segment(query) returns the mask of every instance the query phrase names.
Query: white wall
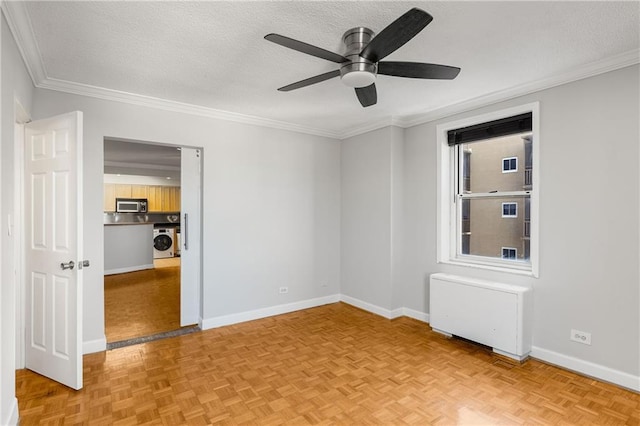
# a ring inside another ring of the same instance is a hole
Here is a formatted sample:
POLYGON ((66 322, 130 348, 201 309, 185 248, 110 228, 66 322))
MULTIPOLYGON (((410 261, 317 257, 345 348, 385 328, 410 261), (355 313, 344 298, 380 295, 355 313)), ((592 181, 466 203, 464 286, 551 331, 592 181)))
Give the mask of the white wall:
POLYGON ((85 237, 96 243, 87 246, 85 256, 93 265, 85 271, 84 314, 84 347, 98 348, 104 340, 102 187, 103 141, 104 136, 203 148, 203 317, 205 323, 214 324, 219 317, 338 294, 340 290, 340 146, 337 140, 189 115, 38 89, 34 98, 34 117, 41 118, 73 110, 84 112, 84 185, 85 237), (279 294, 278 289, 283 286, 289 287, 288 294, 279 294))
POLYGON ((15 396, 15 387, 16 313, 15 309, 16 299, 16 282, 14 272, 14 237, 9 235, 9 215, 13 219, 15 175, 14 160, 15 151, 14 146, 14 103, 16 98, 28 113, 31 108, 33 87, 3 15, 1 21, 1 133, 0 160, 1 158, 0 199, 2 200, 0 212, 0 236, 1 240, 0 253, 1 272, 0 291, 0 424, 12 424, 16 422, 18 413, 15 396))
POLYGON ((425 313, 428 308, 428 275, 435 272, 445 272, 490 279, 534 287, 534 356, 591 374, 604 376, 630 387, 640 388, 640 323, 639 226, 638 167, 639 145, 639 98, 638 65, 561 86, 405 130, 404 163, 404 238, 405 280, 401 288, 401 304, 425 313), (540 101, 540 166, 540 278, 536 279, 436 263, 436 124, 534 101, 540 101), (592 332, 592 345, 588 346, 569 341, 571 328, 592 332))

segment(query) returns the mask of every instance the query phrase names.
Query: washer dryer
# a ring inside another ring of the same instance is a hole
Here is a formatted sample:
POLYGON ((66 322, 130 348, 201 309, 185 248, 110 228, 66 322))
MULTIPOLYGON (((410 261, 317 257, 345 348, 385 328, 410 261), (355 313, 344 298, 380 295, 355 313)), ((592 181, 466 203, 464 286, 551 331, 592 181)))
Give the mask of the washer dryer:
POLYGON ((176 247, 175 238, 175 228, 168 228, 160 227, 158 228, 154 228, 153 233, 153 237, 154 259, 161 258, 169 258, 174 257, 175 245, 176 247))

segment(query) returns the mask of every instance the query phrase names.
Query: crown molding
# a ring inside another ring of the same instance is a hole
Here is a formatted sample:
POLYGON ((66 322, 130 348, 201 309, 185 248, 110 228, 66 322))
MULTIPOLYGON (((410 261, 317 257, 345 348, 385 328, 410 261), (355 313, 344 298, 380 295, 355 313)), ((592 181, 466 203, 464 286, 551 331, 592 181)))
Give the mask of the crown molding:
POLYGON ((36 87, 57 91, 101 99, 181 113, 265 127, 296 132, 335 139, 339 139, 339 133, 328 130, 299 125, 291 123, 231 112, 185 103, 99 87, 51 78, 46 78, 36 87))
POLYGON ((511 99, 558 86, 580 80, 640 63, 640 49, 635 49, 578 67, 569 71, 550 77, 523 84, 444 107, 409 116, 396 117, 395 121, 399 127, 407 128, 433 121, 453 115, 511 99))
POLYGON ((61 80, 48 77, 35 38, 25 3, 21 1, 1 1, 1 6, 35 87, 107 100, 175 112, 307 134, 342 140, 389 126, 407 128, 444 118, 449 116, 507 100, 640 63, 640 49, 635 49, 578 67, 558 75, 549 77, 453 104, 411 115, 385 117, 359 126, 340 131, 335 131, 304 126, 286 122, 236 113, 190 104, 61 80))
POLYGON ((335 139, 339 139, 339 133, 325 129, 321 129, 275 120, 225 111, 191 104, 173 101, 83 84, 56 79, 48 77, 35 37, 25 2, 21 1, 1 2, 1 6, 33 83, 35 87, 68 93, 164 110, 265 127, 296 132, 335 139))
POLYGON ((401 127, 399 124, 397 119, 393 117, 386 117, 384 118, 366 123, 360 126, 351 128, 340 133, 339 138, 342 140, 377 130, 383 128, 391 126, 396 126, 401 127))
POLYGON ((35 86, 46 78, 47 74, 43 64, 42 57, 35 39, 32 26, 25 3, 21 1, 3 1, 1 5, 8 24, 9 28, 15 39, 20 53, 26 65, 27 70, 35 86))

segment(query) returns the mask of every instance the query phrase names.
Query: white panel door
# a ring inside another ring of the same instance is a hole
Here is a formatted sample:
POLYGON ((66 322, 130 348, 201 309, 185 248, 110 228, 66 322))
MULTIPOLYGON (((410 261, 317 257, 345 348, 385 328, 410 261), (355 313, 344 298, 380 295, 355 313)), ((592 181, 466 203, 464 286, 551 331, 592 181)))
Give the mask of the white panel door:
POLYGON ((29 123, 25 127, 25 175, 24 179, 25 199, 25 255, 26 341, 25 359, 27 368, 48 377, 74 389, 82 389, 82 271, 79 265, 82 261, 82 186, 81 182, 82 112, 74 112, 29 123))
POLYGON ((181 234, 180 243, 182 247, 180 252, 181 260, 181 290, 180 319, 181 327, 198 323, 200 315, 201 263, 201 181, 201 150, 192 148, 181 147, 181 234))

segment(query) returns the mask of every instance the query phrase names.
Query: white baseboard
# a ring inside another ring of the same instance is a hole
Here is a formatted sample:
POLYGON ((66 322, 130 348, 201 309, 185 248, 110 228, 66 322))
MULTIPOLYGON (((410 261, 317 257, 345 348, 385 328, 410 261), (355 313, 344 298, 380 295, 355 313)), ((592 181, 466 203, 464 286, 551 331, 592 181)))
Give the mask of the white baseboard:
POLYGON ((0 419, 0 424, 3 425, 11 425, 9 426, 19 425, 19 416, 18 401, 16 397, 14 397, 9 408, 7 415, 4 419, 0 419))
POLYGON ((106 335, 100 339, 93 340, 89 341, 83 341, 83 354, 87 354, 105 351, 107 347, 106 335))
POLYGON ((386 309, 370 303, 342 294, 340 296, 340 300, 348 304, 383 317, 389 319, 393 319, 398 317, 402 315, 402 308, 393 310, 386 309))
POLYGON ((125 273, 138 271, 150 269, 154 269, 154 264, 152 263, 153 264, 138 265, 122 268, 113 269, 107 270, 104 271, 104 275, 109 275, 125 273))
MULTIPOLYGON (((342 294, 336 294, 328 296, 239 313, 211 318, 199 318, 199 326, 203 330, 254 320, 338 302, 341 301, 385 318, 390 319, 406 316, 429 324, 429 314, 405 307, 391 310, 342 294)), ((604 366, 538 347, 533 346, 531 351, 530 356, 553 365, 604 381, 612 383, 640 393, 640 377, 604 366)), ((83 343, 83 353, 87 354, 106 350, 106 337, 83 343)), ((17 423, 17 403, 14 409, 17 423)))
POLYGON ((296 311, 324 305, 339 302, 341 296, 337 294, 328 296, 312 299, 260 309, 216 317, 203 319, 201 321, 201 329, 204 330, 254 320, 296 311))
POLYGON ((378 306, 346 295, 341 295, 341 301, 369 312, 383 317, 389 319, 394 319, 402 316, 406 316, 423 322, 428 323, 429 318, 428 314, 404 307, 391 310, 384 308, 378 306))
MULTIPOLYGON (((626 388, 640 393, 640 377, 616 370, 607 367, 555 352, 537 347, 533 347, 530 356, 565 369, 569 370, 626 388)), ((392 310, 385 309, 367 302, 345 295, 341 295, 340 300, 346 303, 388 319, 392 319, 401 316, 406 316, 429 324, 429 314, 418 311, 405 307, 392 310)))
POLYGON ((545 362, 603 381, 612 383, 640 393, 640 377, 604 366, 542 348, 533 346, 530 356, 545 362))
POLYGON ((403 315, 417 320, 422 322, 429 323, 429 314, 408 308, 404 307, 406 308, 402 308, 403 312, 403 315))

